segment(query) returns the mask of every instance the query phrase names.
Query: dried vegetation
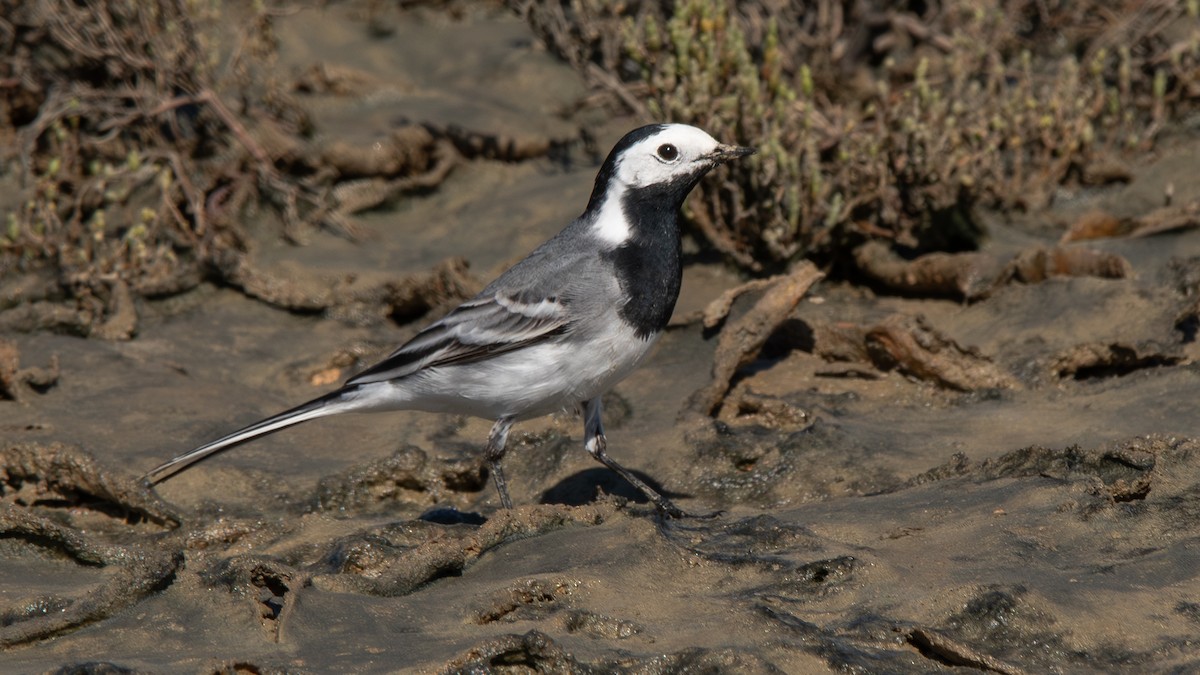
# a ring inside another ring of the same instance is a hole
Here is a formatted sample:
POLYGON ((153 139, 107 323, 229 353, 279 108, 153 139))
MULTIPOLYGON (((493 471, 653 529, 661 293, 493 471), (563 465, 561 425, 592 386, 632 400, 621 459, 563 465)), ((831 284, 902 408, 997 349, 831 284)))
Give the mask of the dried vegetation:
POLYGON ((724 170, 693 205, 692 222, 705 240, 748 270, 778 268, 803 255, 853 265, 848 252, 865 240, 885 240, 913 253, 974 249, 981 233, 972 206, 981 205, 1035 209, 1049 204, 1060 186, 1121 180, 1121 152, 1148 148, 1172 119, 1194 111, 1200 96, 1200 2, 941 1, 886 3, 878 0, 706 1, 607 3, 594 0, 524 4, 522 9, 548 46, 584 72, 597 89, 642 117, 695 123, 720 137, 758 145, 759 155, 724 170))
MULTIPOLYGON (((202 43, 200 26, 215 18, 185 10, 184 3, 101 2, 88 4, 42 0, 31 2, 5 1, 0 21, 0 133, 7 135, 5 163, 23 187, 21 203, 8 205, 4 235, 0 240, 4 271, 49 263, 60 271, 60 292, 105 306, 121 286, 131 286, 150 296, 187 284, 188 267, 213 259, 215 251, 244 246, 228 214, 271 183, 272 168, 260 147, 247 136, 245 126, 214 91, 217 68, 211 44, 202 43)), ((263 31, 247 34, 241 55, 223 67, 229 80, 251 80, 246 64, 267 51, 263 31)), ((243 102, 271 110, 278 119, 295 110, 279 99, 268 109, 266 100, 243 102)))
MULTIPOLYGON (((1148 148, 1173 119, 1194 111, 1200 92, 1200 2, 938 2, 882 3, 877 0, 705 1, 611 3, 573 0, 517 5, 547 45, 579 70, 611 101, 645 118, 694 122, 722 138, 755 144, 761 153, 725 169, 690 204, 690 220, 703 240, 749 271, 777 271, 806 256, 833 268, 859 269, 868 256, 852 254, 863 243, 884 241, 903 256, 974 249, 980 237, 975 205, 1039 208, 1052 200, 1060 186, 1124 180, 1121 152, 1148 148)), ((334 142, 318 146, 300 97, 315 91, 351 96, 368 86, 319 65, 300 75, 280 75, 273 26, 281 6, 180 0, 72 2, 68 0, 0 1, 0 329, 61 331, 124 340, 138 331, 137 299, 179 293, 208 279, 290 310, 347 314, 342 305, 371 306, 359 315, 404 316, 453 299, 470 290, 471 279, 437 272, 353 292, 315 280, 295 282, 254 267, 245 216, 277 221, 280 236, 299 243, 316 226, 356 239, 364 234, 351 215, 407 191, 436 187, 463 156, 518 160, 547 154, 550 139, 507 139, 428 123, 399 128, 374 151, 334 142)), ((1195 223, 1193 204, 1162 217, 1167 226, 1195 223)), ((992 280, 962 279, 952 270, 935 275, 985 289, 992 280)))
MULTIPOLYGON (((320 148, 312 141, 313 125, 294 93, 306 91, 304 77, 294 81, 279 74, 273 23, 282 11, 267 3, 251 6, 219 2, 102 0, 85 4, 66 0, 0 0, 0 180, 6 182, 0 198, 0 329, 62 331, 113 339, 129 339, 137 330, 136 298, 176 294, 207 280, 237 288, 264 301, 297 311, 328 311, 341 299, 336 288, 313 300, 310 286, 255 268, 250 259, 251 239, 242 223, 249 211, 274 217, 282 237, 299 242, 312 227, 327 228, 351 238, 361 234, 349 216, 402 192, 437 186, 457 162, 462 138, 423 124, 401 127, 379 145, 387 155, 334 142, 320 148)), ((378 300, 377 315, 400 314, 413 286, 430 281, 428 305, 462 290, 441 284, 436 273, 364 292, 378 300)))

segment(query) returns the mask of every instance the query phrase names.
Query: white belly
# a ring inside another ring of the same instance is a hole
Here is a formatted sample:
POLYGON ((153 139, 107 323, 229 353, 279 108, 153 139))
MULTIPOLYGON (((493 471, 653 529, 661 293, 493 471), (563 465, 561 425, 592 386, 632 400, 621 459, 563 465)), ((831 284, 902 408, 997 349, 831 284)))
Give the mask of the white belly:
POLYGON ((659 336, 641 340, 624 322, 614 322, 618 329, 583 342, 554 340, 472 363, 441 366, 422 370, 397 382, 381 382, 362 392, 361 409, 406 409, 472 415, 489 419, 511 416, 530 418, 570 408, 607 392, 634 369, 646 355, 659 336))

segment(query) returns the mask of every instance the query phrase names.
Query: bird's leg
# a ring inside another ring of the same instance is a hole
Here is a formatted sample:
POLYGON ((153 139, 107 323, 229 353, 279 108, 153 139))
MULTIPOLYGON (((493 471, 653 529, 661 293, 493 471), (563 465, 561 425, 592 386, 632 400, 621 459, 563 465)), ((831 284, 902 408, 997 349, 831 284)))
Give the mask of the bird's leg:
POLYGON ((590 455, 610 469, 616 472, 645 495, 663 515, 673 518, 680 518, 688 515, 665 497, 650 487, 608 456, 606 452, 606 439, 601 418, 602 408, 601 399, 597 396, 584 404, 585 448, 590 455))
POLYGON ((515 417, 509 416, 498 419, 493 426, 489 434, 485 451, 485 457, 489 465, 503 508, 512 509, 512 502, 508 493, 506 481, 501 467, 500 462, 505 453, 507 437, 512 426, 515 421, 515 417))

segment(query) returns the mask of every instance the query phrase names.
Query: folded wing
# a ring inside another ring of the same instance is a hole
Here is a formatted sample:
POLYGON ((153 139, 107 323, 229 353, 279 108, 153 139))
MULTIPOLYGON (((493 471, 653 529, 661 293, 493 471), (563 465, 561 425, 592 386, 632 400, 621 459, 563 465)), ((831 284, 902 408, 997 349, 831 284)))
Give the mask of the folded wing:
POLYGON ((497 292, 467 301, 439 321, 426 328, 382 361, 347 381, 346 387, 401 378, 425 368, 451 364, 460 364, 487 358, 542 341, 565 332, 569 326, 566 304, 555 296, 544 297, 497 292))

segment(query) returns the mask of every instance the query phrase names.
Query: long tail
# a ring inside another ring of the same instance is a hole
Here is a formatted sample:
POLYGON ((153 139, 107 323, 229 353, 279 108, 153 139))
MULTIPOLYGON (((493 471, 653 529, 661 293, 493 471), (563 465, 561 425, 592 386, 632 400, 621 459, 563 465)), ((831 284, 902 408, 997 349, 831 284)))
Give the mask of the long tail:
POLYGON ((162 481, 171 476, 208 457, 237 445, 275 432, 299 423, 321 417, 349 411, 356 406, 345 406, 347 390, 341 389, 255 423, 176 457, 149 471, 142 480, 152 485, 162 481))

